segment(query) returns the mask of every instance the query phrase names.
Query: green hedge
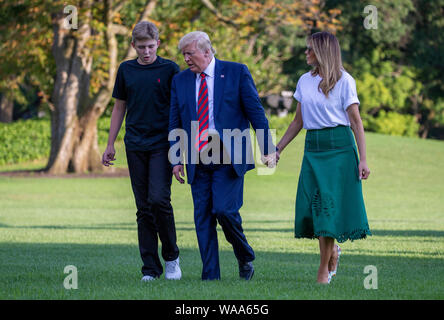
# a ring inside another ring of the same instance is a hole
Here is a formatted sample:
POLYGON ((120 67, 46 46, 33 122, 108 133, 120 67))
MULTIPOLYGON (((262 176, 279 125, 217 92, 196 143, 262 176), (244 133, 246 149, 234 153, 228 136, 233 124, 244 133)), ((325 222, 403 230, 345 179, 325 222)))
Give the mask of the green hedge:
POLYGON ((380 111, 377 117, 363 117, 363 123, 366 130, 389 135, 402 136, 414 137, 418 137, 419 125, 416 120, 415 116, 406 114, 402 114, 393 112, 380 111))
POLYGON ((270 129, 275 129, 277 137, 282 137, 290 124, 293 120, 295 116, 295 113, 289 113, 287 116, 283 117, 279 117, 275 115, 268 116, 270 129))
MULTIPOLYGON (((110 125, 110 117, 100 117, 98 123, 98 135, 99 145, 105 145, 107 144, 110 125)), ((122 124, 121 129, 116 139, 116 141, 123 141, 123 140, 125 133, 125 119, 122 124)))
MULTIPOLYGON (((20 163, 48 157, 50 152, 51 136, 50 119, 33 119, 31 120, 19 120, 12 123, 0 123, 0 165, 20 163)), ((98 124, 98 130, 99 146, 107 143, 110 121, 110 117, 104 117, 99 119, 98 124)), ((124 134, 124 127, 118 134, 117 141, 123 140, 124 134)))
MULTIPOLYGON (((21 120, 8 124, 0 123, 0 165, 20 163, 48 157, 50 150, 50 119, 39 119, 37 120, 21 120)), ((405 115, 392 112, 387 112, 381 111, 377 118, 371 118, 363 117, 365 129, 371 131, 392 135, 417 136, 419 126, 414 117, 410 115, 405 115)), ((294 118, 294 113, 291 113, 285 117, 280 117, 273 115, 268 117, 271 129, 275 129, 278 137, 282 136, 294 118)), ((98 133, 99 145, 105 145, 107 142, 110 123, 110 117, 101 117, 98 122, 98 133)), ((123 124, 116 141, 122 141, 125 132, 123 124)))
POLYGON ((50 120, 20 120, 15 122, 6 124, 4 123, 0 123, 0 165, 17 163, 29 161, 49 156, 51 136, 50 131, 50 120))
MULTIPOLYGON (((371 117, 366 114, 362 115, 363 124, 366 131, 375 132, 390 135, 414 137, 418 137, 419 125, 414 115, 402 114, 395 112, 390 112, 380 111, 377 117, 371 117)), ((290 113, 285 117, 280 118, 277 116, 273 115, 269 117, 270 129, 276 129, 276 133, 278 137, 282 136, 294 118, 294 113, 290 113)))

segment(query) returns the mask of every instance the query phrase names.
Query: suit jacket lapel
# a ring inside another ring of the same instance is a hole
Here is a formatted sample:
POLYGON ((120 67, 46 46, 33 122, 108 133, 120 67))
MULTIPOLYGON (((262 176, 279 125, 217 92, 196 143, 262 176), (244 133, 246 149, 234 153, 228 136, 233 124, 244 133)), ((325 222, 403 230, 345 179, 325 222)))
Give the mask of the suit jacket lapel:
MULTIPOLYGON (((225 81, 224 69, 223 65, 220 60, 216 59, 215 64, 215 69, 214 90, 214 97, 213 105, 214 109, 213 112, 215 121, 216 122, 217 116, 220 111, 221 106, 221 102, 223 98, 223 96, 225 81)), ((217 122, 216 124, 215 122, 215 124, 217 128, 217 122)))
POLYGON ((189 70, 188 74, 186 87, 187 93, 189 110, 191 119, 191 121, 197 121, 196 102, 196 82, 195 73, 189 70))

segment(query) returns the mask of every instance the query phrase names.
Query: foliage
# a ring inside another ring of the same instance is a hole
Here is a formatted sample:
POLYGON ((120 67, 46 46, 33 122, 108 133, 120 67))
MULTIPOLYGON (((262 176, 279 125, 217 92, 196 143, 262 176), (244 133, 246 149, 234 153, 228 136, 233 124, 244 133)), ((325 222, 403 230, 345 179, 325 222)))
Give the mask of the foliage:
POLYGON ((369 118, 365 126, 368 130, 390 135, 414 137, 417 136, 419 125, 413 115, 403 114, 391 111, 387 112, 383 110, 381 110, 377 117, 369 118))
MULTIPOLYGON (((98 139, 99 145, 105 145, 107 144, 110 125, 110 117, 100 117, 98 121, 98 139)), ((123 141, 123 140, 125 133, 125 121, 123 121, 121 128, 116 139, 116 141, 123 141)))
POLYGON ((280 117, 276 115, 272 115, 268 117, 269 121, 269 125, 270 129, 272 129, 276 130, 276 134, 278 138, 284 135, 286 130, 294 119, 295 115, 295 113, 289 113, 288 115, 284 117, 280 117))
POLYGON ((0 52, 0 91, 6 95, 9 99, 17 101, 20 105, 31 102, 21 89, 24 83, 38 89, 38 96, 44 104, 49 99, 49 93, 52 88, 55 67, 51 55, 52 38, 51 25, 51 16, 47 14, 50 3, 43 4, 41 0, 29 0, 17 2, 13 1, 0 0, 0 52))
POLYGON ((335 18, 339 11, 335 10, 324 12, 321 7, 322 1, 316 0, 297 2, 288 0, 278 1, 265 0, 261 1, 222 1, 214 2, 213 12, 204 5, 205 1, 187 0, 180 2, 168 0, 158 4, 153 16, 160 30, 160 35, 162 43, 158 52, 174 59, 183 68, 187 67, 177 49, 177 45, 181 37, 187 33, 196 30, 201 30, 208 33, 217 52, 217 57, 222 60, 231 60, 246 64, 249 68, 256 83, 257 88, 261 96, 282 91, 293 85, 292 79, 287 75, 282 73, 282 63, 291 58, 295 47, 305 46, 305 41, 297 41, 303 39, 317 27, 327 29, 333 32, 339 27, 339 21, 335 18))
POLYGON ((437 137, 444 138, 444 133, 437 136, 433 133, 437 128, 444 128, 444 110, 443 106, 444 88, 444 47, 444 0, 436 0, 432 1, 424 0, 418 0, 416 3, 416 12, 412 17, 415 27, 411 35, 411 43, 406 49, 405 55, 406 63, 411 64, 417 69, 417 79, 423 84, 424 88, 418 98, 418 109, 414 111, 419 117, 421 125, 422 137, 437 137))
MULTIPOLYGON (((186 66, 177 45, 181 37, 189 31, 202 30, 209 33, 219 59, 236 61, 246 64, 250 69, 260 95, 278 94, 283 90, 294 90, 298 78, 310 68, 305 63, 305 39, 307 35, 320 30, 328 30, 336 34, 341 44, 344 66, 356 80, 362 117, 368 125, 382 120, 371 119, 385 113, 384 119, 393 112, 403 115, 399 119, 409 119, 408 115, 413 115, 419 124, 418 133, 421 137, 444 137, 444 44, 444 0, 376 0, 371 3, 378 9, 378 29, 364 29, 365 8, 369 3, 363 0, 309 0, 303 1, 281 0, 234 1, 190 0, 165 0, 155 1, 155 7, 148 19, 159 27, 161 43, 158 54, 177 62, 183 70, 186 66)), ((42 107, 50 106, 55 74, 55 65, 51 50, 53 39, 52 14, 67 4, 61 0, 24 0, 19 2, 0 0, 0 91, 18 104, 28 105, 34 100, 30 95, 36 91, 42 107)), ((126 48, 131 39, 131 31, 142 9, 148 2, 144 0, 129 1, 93 1, 91 26, 94 31, 88 42, 89 48, 94 48, 89 92, 92 96, 104 87, 111 74, 109 69, 110 51, 104 43, 107 35, 106 12, 108 4, 122 7, 112 18, 115 25, 119 26, 118 43, 118 61, 126 57, 126 48)), ((83 2, 71 0, 70 4, 81 8, 83 2)), ((370 125, 371 130, 380 130, 378 126, 370 125)), ((79 17, 85 14, 80 10, 79 17)))
POLYGON ((416 78, 416 70, 411 67, 398 65, 388 60, 384 60, 385 56, 381 50, 376 49, 372 51, 370 59, 361 58, 354 62, 353 69, 358 71, 354 75, 361 104, 361 112, 373 115, 383 108, 387 110, 392 110, 398 112, 403 112, 410 111, 413 107, 413 98, 418 97, 423 86, 416 78))
MULTIPOLYGON (((10 123, 0 123, 0 165, 19 163, 40 159, 48 157, 50 149, 50 141, 51 137, 50 120, 46 119, 21 120, 10 123)), ((99 145, 104 145, 107 143, 110 121, 110 117, 101 117, 98 122, 98 129, 99 145)), ((123 124, 116 141, 122 141, 125 133, 124 124, 123 124)))
POLYGON ((444 85, 442 75, 444 71, 444 21, 443 17, 444 9, 444 1, 412 0, 375 0, 371 4, 376 7, 378 15, 378 24, 377 29, 364 29, 364 21, 366 14, 363 9, 370 4, 366 1, 344 0, 329 0, 326 4, 326 8, 338 8, 343 13, 338 17, 343 27, 338 36, 343 52, 344 65, 356 79, 363 118, 367 119, 373 117, 381 110, 396 112, 403 115, 414 114, 419 124, 418 133, 421 137, 444 137, 444 114, 440 104, 440 97, 444 96, 444 85))
POLYGON ((9 124, 0 123, 0 165, 24 162, 42 158, 49 156, 50 144, 50 122, 47 120, 20 120, 9 124))

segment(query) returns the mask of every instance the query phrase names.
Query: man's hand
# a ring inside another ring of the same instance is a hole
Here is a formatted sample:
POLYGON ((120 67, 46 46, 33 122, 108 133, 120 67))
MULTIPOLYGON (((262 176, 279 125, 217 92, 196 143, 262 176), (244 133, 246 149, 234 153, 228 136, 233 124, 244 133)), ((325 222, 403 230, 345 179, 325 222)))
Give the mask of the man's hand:
POLYGON ((184 166, 182 165, 177 165, 173 167, 173 173, 177 181, 182 184, 185 182, 183 178, 181 178, 185 176, 184 173, 184 166))
POLYGON ((277 164, 280 158, 280 156, 279 152, 275 152, 261 157, 262 162, 269 168, 274 168, 277 164))
POLYGON ((110 162, 116 160, 114 157, 115 155, 115 150, 113 145, 109 145, 103 154, 102 159, 102 164, 105 166, 109 167, 110 165, 114 165, 114 163, 110 162))

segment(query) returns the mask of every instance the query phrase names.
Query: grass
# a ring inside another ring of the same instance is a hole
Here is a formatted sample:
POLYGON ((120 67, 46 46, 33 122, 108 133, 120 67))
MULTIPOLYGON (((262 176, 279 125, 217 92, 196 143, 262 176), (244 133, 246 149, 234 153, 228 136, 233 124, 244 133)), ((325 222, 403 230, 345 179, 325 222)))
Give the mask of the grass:
MULTIPOLYGON (((284 153, 277 169, 273 175, 258 175, 256 170, 247 174, 245 181, 244 205, 241 211, 245 233, 256 254, 255 266, 256 272, 253 281, 246 283, 238 279, 237 264, 232 250, 218 226, 222 281, 204 282, 200 280, 201 264, 194 227, 192 202, 189 186, 173 183, 172 198, 175 214, 183 277, 181 281, 167 281, 162 278, 152 283, 140 283, 140 260, 137 243, 135 208, 129 178, 46 178, 0 177, 0 299, 274 299, 444 299, 444 257, 444 142, 397 137, 367 133, 368 162, 372 172, 369 180, 363 183, 364 194, 372 236, 366 239, 342 244, 343 253, 336 278, 329 286, 316 285, 316 275, 319 259, 317 240, 293 238, 294 206, 298 176, 303 152, 303 136, 297 138, 284 153), (78 290, 66 290, 62 284, 66 276, 63 271, 66 265, 75 265, 78 271, 78 290), (378 290, 364 289, 364 268, 368 265, 377 266, 378 290)), ((125 167, 123 148, 118 148, 118 166, 125 167)), ((14 170, 9 167, 1 170, 14 170)))

